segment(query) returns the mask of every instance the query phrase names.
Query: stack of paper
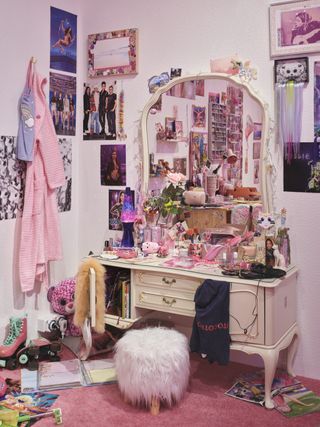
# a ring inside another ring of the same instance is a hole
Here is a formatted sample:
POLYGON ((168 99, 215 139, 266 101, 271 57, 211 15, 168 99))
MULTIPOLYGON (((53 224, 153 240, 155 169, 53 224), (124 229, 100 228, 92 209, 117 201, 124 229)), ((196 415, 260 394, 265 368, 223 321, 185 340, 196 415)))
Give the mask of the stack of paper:
POLYGON ((38 386, 39 390, 51 390, 58 389, 81 386, 82 384, 82 375, 80 365, 80 361, 77 359, 70 360, 57 362, 41 362, 39 366, 38 377, 38 386))

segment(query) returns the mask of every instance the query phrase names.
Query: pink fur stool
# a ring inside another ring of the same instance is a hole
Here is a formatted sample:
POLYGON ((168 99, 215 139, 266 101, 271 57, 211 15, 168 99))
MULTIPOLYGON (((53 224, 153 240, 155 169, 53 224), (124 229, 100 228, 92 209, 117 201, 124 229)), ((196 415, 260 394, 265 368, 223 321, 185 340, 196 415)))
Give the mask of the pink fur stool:
POLYGON ((119 386, 120 390, 124 396, 125 401, 135 404, 144 404, 149 407, 153 415, 158 415, 161 401, 171 406, 174 402, 178 402, 183 396, 188 384, 190 368, 189 353, 189 347, 187 339, 184 335, 172 329, 160 327, 155 327, 129 331, 116 343, 115 350, 115 364, 119 386))

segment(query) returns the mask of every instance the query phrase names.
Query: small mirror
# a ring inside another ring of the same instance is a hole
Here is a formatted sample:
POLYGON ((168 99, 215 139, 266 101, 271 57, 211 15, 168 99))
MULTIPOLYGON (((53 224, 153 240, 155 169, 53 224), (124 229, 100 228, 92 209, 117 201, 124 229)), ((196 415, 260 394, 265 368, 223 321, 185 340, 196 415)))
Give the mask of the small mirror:
POLYGON ((266 105, 248 84, 241 82, 238 76, 214 73, 175 78, 164 86, 160 87, 145 106, 142 117, 143 157, 143 188, 145 192, 162 189, 165 175, 168 170, 185 175, 191 184, 205 188, 207 199, 214 201, 216 193, 240 200, 261 200, 264 210, 269 211, 271 207, 267 189, 266 158, 269 127, 269 118, 266 105))

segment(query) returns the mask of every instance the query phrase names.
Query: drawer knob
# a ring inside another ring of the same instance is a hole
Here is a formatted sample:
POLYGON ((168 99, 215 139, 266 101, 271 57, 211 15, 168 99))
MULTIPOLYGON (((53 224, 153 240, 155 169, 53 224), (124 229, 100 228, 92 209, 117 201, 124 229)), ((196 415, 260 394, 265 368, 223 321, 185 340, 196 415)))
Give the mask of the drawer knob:
POLYGON ((163 297, 163 302, 168 305, 171 306, 176 303, 176 299, 173 298, 169 299, 165 297, 163 297))
POLYGON ((162 280, 163 284, 164 282, 165 284, 170 286, 176 283, 176 279, 174 279, 174 278, 170 280, 170 279, 165 278, 167 277, 163 277, 162 280))

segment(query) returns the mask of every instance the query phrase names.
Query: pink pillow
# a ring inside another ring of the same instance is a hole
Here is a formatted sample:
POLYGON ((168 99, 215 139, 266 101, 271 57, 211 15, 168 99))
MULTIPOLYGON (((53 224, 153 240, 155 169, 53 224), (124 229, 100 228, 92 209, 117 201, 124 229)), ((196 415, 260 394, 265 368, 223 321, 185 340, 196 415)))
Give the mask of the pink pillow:
POLYGON ((232 56, 228 57, 215 59, 210 59, 210 64, 211 72, 224 73, 233 75, 238 73, 238 69, 234 69, 232 61, 238 61, 238 58, 236 56, 232 56))

